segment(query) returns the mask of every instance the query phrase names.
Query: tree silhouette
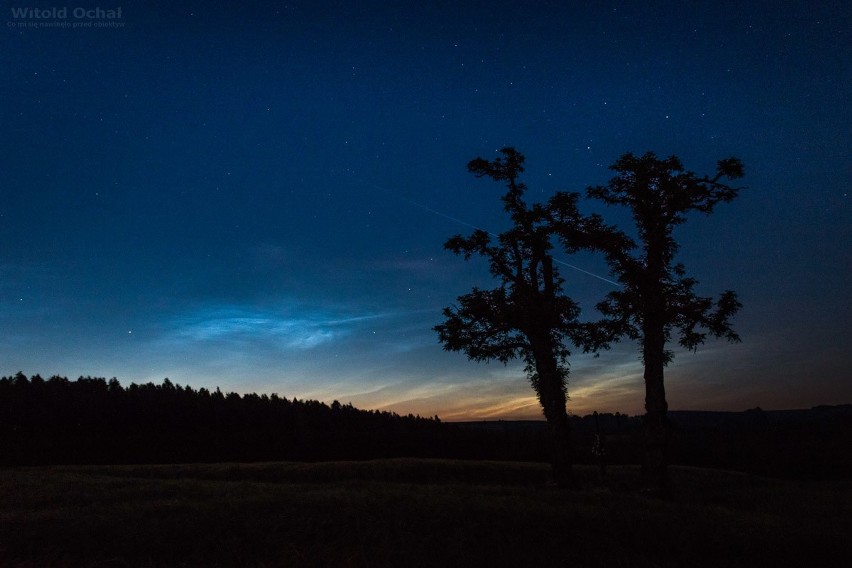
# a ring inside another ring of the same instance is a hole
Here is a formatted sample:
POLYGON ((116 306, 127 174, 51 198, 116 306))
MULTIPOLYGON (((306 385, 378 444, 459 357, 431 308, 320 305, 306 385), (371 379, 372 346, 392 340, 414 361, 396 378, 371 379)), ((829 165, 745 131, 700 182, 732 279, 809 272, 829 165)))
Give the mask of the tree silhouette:
MULTIPOLYGON (((640 342, 645 384, 645 458, 643 464, 643 476, 648 487, 664 491, 667 484, 667 444, 669 431, 664 383, 664 367, 673 359, 673 352, 666 348, 673 331, 677 329, 679 345, 693 351, 705 341, 708 334, 737 342, 741 340, 732 328, 729 320, 741 306, 734 291, 725 291, 715 303, 712 298, 698 296, 693 290, 698 281, 687 276, 683 264, 673 262, 679 246, 672 234, 675 227, 686 222, 689 211, 697 211, 709 215, 718 203, 732 201, 740 189, 721 183, 722 179, 734 180, 744 176, 743 166, 738 158, 730 158, 719 161, 714 175, 701 177, 684 169, 680 160, 674 156, 662 160, 650 151, 639 158, 627 152, 609 168, 618 173, 607 185, 588 188, 587 195, 610 205, 627 206, 632 213, 639 246, 624 234, 603 226, 593 227, 589 238, 606 256, 609 265, 624 287, 610 293, 597 307, 604 315, 611 337, 625 336, 640 342)), ((570 223, 564 223, 561 233, 569 241, 575 232, 570 223)))
MULTIPOLYGON (((527 205, 523 198, 526 186, 517 179, 523 171, 524 156, 511 147, 500 150, 503 156, 490 162, 478 157, 468 164, 468 170, 478 177, 487 177, 506 184, 507 191, 501 198, 513 224, 512 228, 497 236, 478 229, 470 237, 454 236, 445 243, 445 248, 469 260, 474 254, 485 258, 490 262, 490 273, 500 284, 492 290, 473 289, 470 293, 459 297, 457 306, 444 309, 445 323, 435 326, 445 350, 464 352, 470 360, 481 361, 497 360, 505 364, 516 357, 524 361, 526 373, 538 397, 550 429, 552 462, 554 481, 561 486, 572 485, 572 463, 569 422, 566 407, 566 383, 568 372, 569 342, 588 350, 594 349, 596 336, 593 326, 578 322, 579 306, 562 291, 562 281, 551 257, 553 225, 549 209, 539 204, 527 205)), ((577 199, 565 199, 564 208, 566 212, 577 199)), ((582 220, 574 207, 575 220, 582 220)))

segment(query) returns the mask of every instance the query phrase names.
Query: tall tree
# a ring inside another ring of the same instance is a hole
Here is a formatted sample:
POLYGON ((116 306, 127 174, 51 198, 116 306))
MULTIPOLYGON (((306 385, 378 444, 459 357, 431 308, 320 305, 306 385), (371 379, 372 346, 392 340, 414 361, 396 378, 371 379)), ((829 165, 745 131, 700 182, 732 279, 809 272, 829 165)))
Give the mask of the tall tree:
MULTIPOLYGON (((661 159, 651 152, 638 157, 627 152, 610 167, 617 173, 607 185, 588 188, 587 195, 610 205, 626 206, 632 213, 638 244, 624 234, 600 225, 590 238, 604 254, 623 288, 612 292, 598 305, 613 336, 626 336, 639 342, 644 366, 645 398, 645 458, 643 464, 643 476, 647 487, 664 491, 667 486, 667 450, 669 431, 663 370, 673 357, 673 352, 666 347, 675 331, 681 347, 694 350, 710 335, 736 342, 741 340, 731 326, 731 319, 741 306, 734 291, 724 291, 717 300, 697 295, 694 290, 697 280, 687 276, 683 264, 673 262, 679 247, 672 230, 686 221, 690 212, 695 211, 709 215, 720 202, 731 202, 740 190, 721 181, 741 178, 745 174, 740 159, 730 158, 719 161, 714 176, 697 176, 694 172, 685 170, 677 156, 661 159)), ((562 229, 561 233, 569 239, 577 229, 562 229)), ((563 223, 563 227, 571 228, 571 223, 563 223)))
MULTIPOLYGON (((497 360, 505 364, 516 357, 524 361, 526 373, 538 397, 551 434, 551 452, 554 481, 561 486, 572 486, 572 462, 566 388, 568 372, 569 342, 587 351, 595 347, 595 334, 592 326, 578 322, 579 306, 562 291, 562 281, 551 254, 553 227, 549 209, 538 204, 529 205, 522 199, 527 186, 518 180, 523 170, 524 156, 512 148, 503 148, 502 157, 490 162, 478 157, 468 164, 468 170, 478 177, 487 177, 506 184, 507 191, 502 197, 504 208, 511 218, 513 227, 497 236, 478 229, 470 237, 454 236, 445 243, 445 248, 469 260, 474 254, 485 258, 490 262, 490 272, 500 285, 490 290, 475 288, 468 294, 458 297, 458 305, 442 310, 447 321, 435 327, 445 350, 464 352, 470 360, 481 361, 497 360)), ((565 212, 573 205, 577 219, 576 196, 565 197, 565 212)))

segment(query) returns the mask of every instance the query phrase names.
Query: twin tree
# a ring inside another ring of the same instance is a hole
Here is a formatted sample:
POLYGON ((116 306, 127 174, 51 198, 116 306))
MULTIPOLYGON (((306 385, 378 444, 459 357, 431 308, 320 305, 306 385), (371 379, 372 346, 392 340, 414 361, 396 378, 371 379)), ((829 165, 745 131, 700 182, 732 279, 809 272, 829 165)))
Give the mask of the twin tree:
POLYGON ((739 190, 719 181, 742 178, 743 166, 737 158, 721 160, 713 177, 700 177, 684 169, 678 158, 659 159, 651 152, 639 157, 626 153, 611 168, 617 175, 606 185, 587 189, 587 197, 629 208, 635 224, 635 239, 598 216, 580 214, 577 193, 557 193, 545 204, 527 204, 523 199, 526 186, 518 179, 523 170, 524 156, 512 148, 504 148, 494 162, 478 158, 468 163, 468 170, 478 177, 488 177, 507 186, 502 200, 513 227, 497 236, 478 229, 470 237, 453 236, 444 247, 468 259, 475 255, 485 257, 499 286, 489 291, 476 288, 458 299, 458 305, 444 310, 445 322, 435 327, 446 350, 464 352, 471 360, 508 362, 519 357, 526 365, 525 370, 541 404, 551 434, 553 478, 561 486, 573 486, 569 420, 566 409, 569 344, 587 352, 597 352, 624 337, 638 341, 645 370, 645 455, 642 474, 647 487, 664 491, 667 485, 666 452, 669 433, 663 371, 674 355, 667 347, 675 330, 681 346, 695 350, 709 335, 739 341, 729 321, 741 306, 734 292, 726 290, 717 301, 696 295, 693 289, 697 280, 686 276, 683 264, 673 262, 678 246, 672 235, 674 227, 685 222, 690 210, 709 214, 719 202, 730 202, 739 190), (551 252, 556 240, 568 254, 583 250, 601 252, 621 286, 596 306, 604 318, 596 322, 579 322, 579 305, 563 292, 561 280, 551 252))

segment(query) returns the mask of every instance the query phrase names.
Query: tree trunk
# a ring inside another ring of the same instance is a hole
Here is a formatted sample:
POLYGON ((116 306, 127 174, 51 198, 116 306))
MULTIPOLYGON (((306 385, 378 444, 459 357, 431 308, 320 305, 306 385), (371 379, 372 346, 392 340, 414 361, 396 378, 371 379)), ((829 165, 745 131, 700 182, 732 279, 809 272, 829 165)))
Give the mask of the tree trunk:
POLYGON ((539 380, 539 398, 544 414, 549 426, 552 473, 554 482, 560 487, 569 488, 574 486, 570 423, 566 408, 567 399, 564 388, 563 377, 554 358, 541 354, 535 362, 539 380))
POLYGON ((548 419, 551 442, 551 462, 553 479, 557 486, 564 488, 570 488, 574 486, 573 469, 573 463, 571 447, 570 430, 570 424, 568 416, 563 406, 562 416, 554 420, 548 419))
POLYGON ((644 360, 645 368, 644 375, 646 395, 645 400, 646 412, 644 422, 645 453, 642 469, 643 482, 646 489, 663 494, 668 490, 667 456, 668 450, 669 428, 667 417, 667 404, 664 385, 665 347, 664 333, 660 330, 646 330, 644 352, 644 360))

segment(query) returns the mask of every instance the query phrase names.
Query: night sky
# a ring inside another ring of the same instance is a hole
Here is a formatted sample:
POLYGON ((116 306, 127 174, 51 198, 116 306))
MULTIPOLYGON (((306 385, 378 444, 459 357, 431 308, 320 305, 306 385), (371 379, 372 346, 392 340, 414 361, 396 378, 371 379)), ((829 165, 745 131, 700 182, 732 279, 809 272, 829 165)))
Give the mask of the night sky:
MULTIPOLYGON (((506 228, 498 184, 466 173, 467 161, 512 145, 526 155, 529 200, 544 200, 557 190, 580 191, 610 179, 609 165, 624 152, 678 155, 688 169, 710 174, 717 159, 738 155, 747 167, 740 198, 679 228, 680 256, 704 296, 735 289, 745 307, 734 321, 743 343, 709 342, 695 354, 679 352, 666 373, 670 408, 720 410, 796 408, 852 402, 849 287, 852 70, 852 5, 844 2, 432 2, 388 3, 299 1, 211 7, 209 2, 29 3, 14 0, 4 11, 0 58, 0 373, 116 377, 124 384, 163 380, 224 391, 271 393, 453 419, 538 418, 542 415, 520 365, 477 364, 442 350, 432 327, 441 321, 441 309, 475 286, 492 287, 485 262, 464 261, 441 248, 447 237, 479 227, 496 232, 506 228), (68 7, 65 19, 16 17, 13 8, 68 7), (122 8, 121 18, 74 17, 74 7, 122 8), (26 27, 49 22, 117 24, 110 28, 26 27)), ((572 356, 569 412, 643 411, 642 367, 634 344, 627 342, 598 357, 572 356)), ((614 287, 600 278, 562 266, 565 289, 593 319, 595 303, 614 287)), ((606 279, 608 269, 598 256, 556 256, 606 279)), ((582 207, 628 229, 626 213, 584 200, 582 207)))

